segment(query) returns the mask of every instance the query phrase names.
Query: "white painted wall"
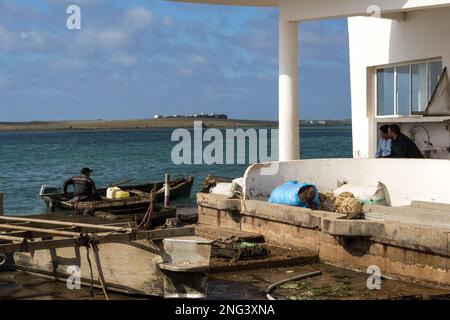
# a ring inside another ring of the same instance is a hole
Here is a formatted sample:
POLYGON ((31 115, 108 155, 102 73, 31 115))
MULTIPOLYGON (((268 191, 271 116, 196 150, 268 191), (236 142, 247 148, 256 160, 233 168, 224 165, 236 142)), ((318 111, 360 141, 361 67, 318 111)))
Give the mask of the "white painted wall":
MULTIPOLYGON (((353 132, 353 149, 354 157, 361 158, 373 157, 376 147, 377 140, 376 97, 376 83, 375 66, 379 66, 433 58, 442 57, 443 67, 450 66, 450 8, 433 9, 408 12, 405 21, 360 17, 349 18, 350 66, 353 132)), ((409 121, 416 121, 411 117, 409 121)))
POLYGON ((262 170, 268 164, 256 164, 249 167, 244 175, 246 199, 267 200, 273 189, 289 180, 296 180, 300 182, 316 184, 321 192, 336 190, 338 181, 345 181, 349 183, 368 186, 377 186, 379 181, 386 185, 393 206, 399 206, 410 205, 412 200, 427 201, 442 203, 450 203, 450 161, 446 160, 416 159, 319 159, 315 160, 302 160, 283 162, 279 162, 279 169, 275 175, 269 175, 262 170))

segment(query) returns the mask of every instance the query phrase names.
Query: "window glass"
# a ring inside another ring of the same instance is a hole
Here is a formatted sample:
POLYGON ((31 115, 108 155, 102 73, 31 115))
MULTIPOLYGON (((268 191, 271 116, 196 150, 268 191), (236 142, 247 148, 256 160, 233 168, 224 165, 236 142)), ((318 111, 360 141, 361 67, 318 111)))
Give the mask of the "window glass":
POLYGON ((429 69, 428 67, 429 75, 429 84, 428 101, 430 100, 437 85, 442 72, 442 62, 431 62, 433 63, 429 63, 429 69))
POLYGON ((410 115, 410 65, 405 66, 401 66, 396 68, 397 74, 397 111, 399 115, 410 115))
POLYGON ((377 71, 377 115, 394 115, 394 68, 387 68, 385 69, 381 69, 377 71))
POLYGON ((428 101, 427 100, 427 83, 426 64, 425 63, 421 64, 413 64, 411 67, 412 81, 412 112, 418 112, 423 111, 426 109, 428 101))

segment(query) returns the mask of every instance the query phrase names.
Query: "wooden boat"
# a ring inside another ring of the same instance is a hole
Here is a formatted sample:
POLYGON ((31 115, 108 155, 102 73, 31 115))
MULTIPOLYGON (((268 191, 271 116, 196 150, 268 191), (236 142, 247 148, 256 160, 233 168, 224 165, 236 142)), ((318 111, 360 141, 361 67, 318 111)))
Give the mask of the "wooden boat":
MULTIPOLYGON (((80 212, 92 214, 97 211, 123 210, 146 211, 150 203, 150 191, 155 187, 155 203, 161 203, 164 199, 164 182, 159 182, 129 186, 119 186, 122 190, 130 192, 132 196, 126 199, 106 199, 107 188, 97 189, 97 193, 100 197, 99 200, 73 203, 69 200, 73 198, 73 193, 66 196, 62 193, 49 193, 41 192, 40 196, 51 209, 71 209, 80 212)), ((194 176, 189 176, 191 177, 174 180, 170 182, 170 200, 173 200, 190 195, 191 189, 194 182, 194 176)))
POLYGON ((211 246, 207 240, 194 236, 194 228, 190 227, 143 230, 134 227, 130 229, 130 221, 125 218, 105 224, 106 220, 97 217, 68 215, 59 213, 28 217, 0 217, 0 272, 3 265, 68 283, 74 285, 78 281, 82 285, 104 288, 105 296, 110 290, 124 293, 172 298, 204 298, 206 294, 211 246))

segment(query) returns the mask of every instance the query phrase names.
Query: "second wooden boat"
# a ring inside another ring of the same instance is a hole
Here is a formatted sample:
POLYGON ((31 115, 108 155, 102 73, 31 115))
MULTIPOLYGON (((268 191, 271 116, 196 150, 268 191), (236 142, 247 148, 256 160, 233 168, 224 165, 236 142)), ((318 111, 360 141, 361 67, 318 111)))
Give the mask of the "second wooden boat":
MULTIPOLYGON (((131 197, 126 199, 106 199, 107 188, 98 189, 97 192, 100 197, 99 200, 79 202, 74 203, 70 201, 73 197, 73 194, 65 195, 61 193, 48 193, 42 192, 40 195, 50 208, 55 209, 72 209, 87 214, 92 214, 98 211, 119 211, 121 210, 146 211, 151 201, 150 191, 155 188, 155 203, 161 203, 164 199, 164 182, 153 183, 130 186, 120 186, 122 190, 130 192, 131 197)), ((189 196, 194 182, 194 176, 189 176, 191 177, 174 180, 170 182, 170 200, 174 200, 183 197, 189 196)))

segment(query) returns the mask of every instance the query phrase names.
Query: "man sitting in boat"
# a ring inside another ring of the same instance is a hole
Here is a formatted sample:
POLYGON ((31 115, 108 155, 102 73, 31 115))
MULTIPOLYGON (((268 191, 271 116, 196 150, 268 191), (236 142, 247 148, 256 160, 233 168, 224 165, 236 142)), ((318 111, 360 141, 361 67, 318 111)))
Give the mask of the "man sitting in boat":
POLYGON ((82 168, 80 176, 72 177, 64 182, 64 194, 67 195, 67 190, 69 185, 73 185, 74 189, 74 197, 70 202, 90 201, 95 200, 97 197, 95 183, 90 177, 92 170, 88 168, 82 168))
POLYGON ((405 135, 400 131, 400 127, 394 124, 389 126, 389 135, 392 140, 391 151, 391 157, 396 158, 424 158, 424 157, 414 142, 405 135))
POLYGON ((374 156, 377 158, 385 158, 390 156, 391 154, 391 145, 392 141, 389 137, 389 125, 384 125, 379 128, 381 138, 380 139, 376 155, 374 156))

